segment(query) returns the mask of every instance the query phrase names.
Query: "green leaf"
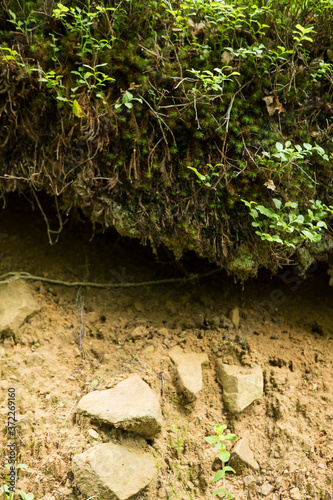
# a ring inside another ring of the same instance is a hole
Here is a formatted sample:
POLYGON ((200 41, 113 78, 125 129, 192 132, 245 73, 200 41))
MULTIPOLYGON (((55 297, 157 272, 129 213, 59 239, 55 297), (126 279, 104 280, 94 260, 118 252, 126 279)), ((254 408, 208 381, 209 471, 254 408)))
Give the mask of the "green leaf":
POLYGON ((270 218, 277 218, 277 216, 273 209, 264 207, 265 206, 258 205, 256 208, 260 213, 270 218))
POLYGON ((223 462, 228 462, 230 458, 230 452, 226 450, 222 450, 218 456, 219 459, 223 462))
POLYGON ((281 200, 274 198, 273 197, 273 202, 276 208, 279 209, 280 209, 280 208, 282 204, 281 200))
POLYGON ((97 386, 99 382, 98 379, 94 379, 91 383, 92 386, 95 387, 97 386))
POLYGON ((225 471, 226 472, 232 472, 236 474, 236 472, 233 468, 228 465, 227 466, 226 465, 224 469, 225 471))
POLYGON ((219 480, 223 477, 224 477, 225 473, 225 471, 221 469, 222 470, 217 471, 212 480, 214 482, 218 481, 219 480))
POLYGON ((224 431, 227 427, 227 425, 224 425, 218 424, 214 426, 214 430, 218 435, 222 435, 224 431))
POLYGON ((19 493, 22 499, 23 500, 34 500, 34 495, 35 494, 31 493, 26 494, 24 491, 20 490, 19 489, 19 493))
POLYGON ((133 104, 130 102, 125 102, 124 104, 128 109, 132 109, 133 108, 133 104))
POLYGON ((233 434, 230 433, 230 434, 225 435, 225 439, 231 441, 232 441, 237 439, 237 435, 233 434))
POLYGON ((217 436, 207 436, 209 437, 205 437, 205 439, 208 443, 213 444, 219 441, 219 437, 217 436))
POLYGON ((283 146, 280 142, 277 142, 276 145, 276 149, 279 151, 283 151, 284 147, 283 146))
POLYGON ((218 494, 224 493, 228 493, 227 492, 226 490, 222 488, 223 489, 220 489, 214 492, 212 495, 215 496, 218 494))

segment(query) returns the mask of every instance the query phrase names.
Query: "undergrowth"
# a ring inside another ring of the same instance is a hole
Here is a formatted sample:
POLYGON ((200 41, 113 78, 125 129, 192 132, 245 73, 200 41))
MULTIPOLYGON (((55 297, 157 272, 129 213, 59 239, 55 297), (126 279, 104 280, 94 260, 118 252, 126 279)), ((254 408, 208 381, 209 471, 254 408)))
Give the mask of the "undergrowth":
MULTIPOLYGON (((249 275, 260 265, 276 268, 296 255, 299 248, 305 245, 315 253, 314 241, 297 241, 295 248, 257 237, 251 226, 251 220, 241 199, 264 206, 273 206, 273 198, 297 204, 305 212, 311 208, 312 200, 317 199, 328 206, 332 195, 331 155, 332 151, 333 6, 329 0, 281 2, 273 0, 247 1, 240 5, 232 1, 185 0, 177 2, 166 0, 59 2, 2 0, 0 19, 0 106, 3 125, 0 132, 1 156, 1 194, 4 200, 10 191, 29 193, 46 220, 50 242, 55 242, 72 208, 77 205, 95 224, 114 225, 120 233, 169 246, 178 258, 189 248, 243 277, 232 264, 246 245, 258 262, 249 275), (51 228, 40 199, 41 189, 52 196, 59 227, 51 228)), ((330 214, 321 237, 328 239, 330 232, 330 214)))

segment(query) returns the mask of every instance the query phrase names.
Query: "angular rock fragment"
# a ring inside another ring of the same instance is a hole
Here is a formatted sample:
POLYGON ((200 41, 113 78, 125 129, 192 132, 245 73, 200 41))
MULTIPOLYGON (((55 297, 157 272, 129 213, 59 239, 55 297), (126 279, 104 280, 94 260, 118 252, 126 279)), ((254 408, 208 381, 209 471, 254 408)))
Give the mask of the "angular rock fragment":
POLYGON ((217 378, 223 389, 223 400, 226 407, 230 412, 235 413, 240 412, 248 406, 255 400, 261 398, 263 394, 263 374, 262 369, 258 366, 251 368, 247 368, 235 365, 229 365, 223 364, 221 359, 217 361, 217 378))
POLYGON ((111 443, 103 443, 88 449, 83 453, 74 456, 72 462, 72 469, 79 490, 84 494, 86 498, 96 495, 96 497, 105 500, 126 500, 131 499, 149 485, 156 476, 157 472, 153 460, 144 455, 139 455, 130 451, 124 447, 111 443))
POLYGON ((259 465, 254 458, 252 450, 249 447, 248 440, 249 439, 245 437, 240 440, 234 447, 231 452, 229 463, 230 466, 235 469, 237 476, 243 473, 244 469, 249 468, 255 471, 259 469, 259 465))
POLYGON ((169 352, 170 359, 175 363, 177 369, 179 386, 187 400, 191 402, 195 400, 198 396, 198 394, 202 388, 202 365, 206 365, 209 362, 207 354, 203 353, 185 353, 178 347, 176 347, 169 352))
POLYGON ((18 280, 13 282, 6 284, 0 286, 0 337, 16 334, 19 328, 27 318, 41 309, 41 308, 34 296, 30 287, 28 284, 21 280, 18 280))
POLYGON ((131 376, 111 389, 100 391, 94 391, 84 396, 80 401, 77 408, 77 413, 82 414, 127 430, 135 432, 149 438, 154 436, 161 429, 162 423, 162 418, 161 409, 157 397, 150 388, 137 374, 131 376))
POLYGON ((261 487, 261 495, 263 496, 267 496, 271 494, 269 493, 272 493, 274 489, 274 486, 267 482, 265 482, 261 487))

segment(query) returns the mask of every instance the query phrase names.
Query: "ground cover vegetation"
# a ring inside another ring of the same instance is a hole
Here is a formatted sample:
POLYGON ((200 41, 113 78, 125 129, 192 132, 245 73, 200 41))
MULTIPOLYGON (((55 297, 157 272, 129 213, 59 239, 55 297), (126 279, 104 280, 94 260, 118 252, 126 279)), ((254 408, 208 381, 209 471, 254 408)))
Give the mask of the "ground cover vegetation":
POLYGON ((0 132, 0 193, 5 203, 9 192, 16 191, 30 197, 45 217, 50 242, 54 243, 72 209, 77 206, 94 222, 106 227, 113 226, 122 234, 169 247, 178 258, 189 249, 226 268, 241 279, 255 273, 261 265, 276 270, 282 264, 294 261, 306 268, 315 256, 329 251, 333 246, 330 223, 332 215, 332 161, 333 5, 330 0, 247 1, 243 3, 200 0, 156 0, 38 1, 2 0, 0 18, 0 105, 2 125, 0 132), (42 192, 48 193, 60 227, 54 228, 48 221, 42 192))

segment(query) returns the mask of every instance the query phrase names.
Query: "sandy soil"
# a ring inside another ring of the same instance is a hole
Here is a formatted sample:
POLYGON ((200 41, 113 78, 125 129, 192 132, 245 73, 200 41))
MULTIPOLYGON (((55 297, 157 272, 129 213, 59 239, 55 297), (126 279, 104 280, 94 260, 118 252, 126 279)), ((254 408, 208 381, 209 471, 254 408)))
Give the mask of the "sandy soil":
MULTIPOLYGON (((27 206, 17 203, 16 209, 0 211, 0 275, 9 271, 26 271, 34 275, 71 281, 86 280, 111 284, 105 289, 69 287, 33 281, 31 286, 42 307, 41 311, 26 322, 13 338, 2 339, 0 345, 2 362, 0 387, 1 413, 2 483, 7 452, 7 388, 15 387, 19 437, 18 462, 29 467, 20 470, 17 488, 40 499, 82 499, 71 473, 71 457, 100 441, 112 441, 145 451, 155 457, 160 470, 157 483, 138 497, 143 499, 208 500, 216 487, 211 480, 217 467, 214 448, 203 439, 212 433, 216 423, 227 424, 230 431, 241 437, 247 436, 261 471, 255 473, 249 470, 241 476, 228 475, 228 486, 236 499, 262 499, 261 486, 268 481, 275 489, 266 499, 292 499, 297 486, 301 499, 329 500, 333 498, 333 297, 324 265, 320 264, 301 279, 293 268, 284 269, 273 279, 265 273, 244 285, 233 283, 223 272, 196 282, 114 290, 111 285, 122 280, 128 283, 184 276, 161 250, 158 256, 134 241, 120 239, 112 233, 106 235, 94 234, 89 224, 65 228, 57 245, 49 246, 44 222, 39 214, 30 212, 27 206), (162 433, 149 441, 122 431, 77 420, 75 410, 78 399, 89 391, 112 387, 132 373, 138 373, 160 397, 164 421, 162 433), (216 379, 215 362, 220 357, 227 362, 248 365, 258 364, 264 369, 265 395, 238 415, 230 415, 223 406, 221 388, 216 379), (190 351, 208 353, 210 364, 203 368, 204 387, 197 401, 188 405, 177 390, 175 369, 168 355, 169 349, 180 344, 190 351), (234 307, 240 307, 240 328, 226 329, 216 326, 222 316, 227 316, 234 307), (130 341, 131 331, 138 325, 146 326, 148 333, 146 338, 130 341), (87 333, 80 348, 77 337, 84 326, 87 333), (95 429, 99 435, 98 441, 89 436, 88 429, 95 429)), ((212 267, 190 256, 181 264, 190 272, 206 272, 212 267)))

